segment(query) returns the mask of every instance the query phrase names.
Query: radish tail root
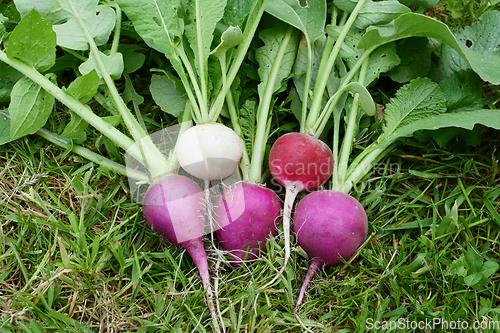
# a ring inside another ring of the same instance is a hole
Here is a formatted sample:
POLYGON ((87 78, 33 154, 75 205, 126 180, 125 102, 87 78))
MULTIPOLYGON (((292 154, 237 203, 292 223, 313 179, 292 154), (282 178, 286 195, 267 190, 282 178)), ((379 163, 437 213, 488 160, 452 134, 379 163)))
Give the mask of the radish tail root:
POLYGON ((320 267, 324 264, 320 261, 316 259, 313 259, 310 265, 307 273, 302 284, 296 304, 294 312, 294 314, 303 329, 309 332, 313 332, 313 331, 306 327, 302 321, 298 312, 307 288, 312 278, 320 267))
POLYGON ((205 250, 201 239, 190 240, 188 246, 186 246, 186 249, 193 259, 198 269, 202 283, 202 285, 205 291, 206 302, 213 321, 214 328, 214 332, 220 333, 220 329, 218 319, 215 308, 213 303, 214 295, 210 283, 210 278, 207 259, 205 250))
POLYGON ((296 184, 293 184, 286 186, 286 190, 284 206, 283 215, 283 228, 285 248, 284 262, 282 266, 276 276, 269 282, 265 285, 258 290, 264 289, 271 285, 280 278, 286 268, 288 261, 290 257, 290 238, 291 216, 294 202, 297 195, 300 191, 296 184))
POLYGON ((319 260, 315 259, 313 259, 310 265, 307 273, 305 277, 299 293, 299 295, 296 303, 295 312, 297 313, 299 308, 301 304, 307 288, 312 278, 315 274, 317 271, 323 264, 324 263, 319 260))

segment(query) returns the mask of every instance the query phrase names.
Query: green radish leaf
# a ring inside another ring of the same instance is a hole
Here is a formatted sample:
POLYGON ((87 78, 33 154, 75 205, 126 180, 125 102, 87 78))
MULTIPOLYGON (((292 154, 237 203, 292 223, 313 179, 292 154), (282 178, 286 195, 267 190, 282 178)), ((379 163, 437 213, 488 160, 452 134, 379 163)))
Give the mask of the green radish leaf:
POLYGON ((9 43, 6 54, 11 58, 16 58, 42 72, 47 70, 55 64, 56 54, 56 35, 50 23, 42 18, 38 12, 33 10, 23 18, 12 32, 9 38, 9 43))
POLYGON ((1 40, 6 31, 6 26, 4 26, 8 23, 9 19, 9 18, 5 16, 0 13, 0 40, 1 40))
MULTIPOLYGON (((9 112, 11 119, 10 136, 12 140, 34 133, 44 125, 48 119, 52 111, 55 101, 54 97, 36 83, 25 77, 18 81, 13 88, 11 96, 11 102, 9 108, 9 112)), ((52 73, 45 76, 53 82, 56 78, 52 73)))
MULTIPOLYGON (((278 21, 276 25, 273 28, 261 30, 258 37, 263 41, 265 45, 256 50, 256 59, 259 64, 258 74, 261 80, 258 87, 259 96, 263 97, 273 66, 273 64, 277 56, 282 42, 288 29, 288 26, 278 21)), ((282 81, 290 75, 295 60, 298 43, 298 35, 294 34, 291 40, 288 44, 273 87, 273 92, 276 92, 282 86, 282 81)))
POLYGON ((481 110, 468 111, 449 113, 444 113, 420 119, 399 128, 389 135, 380 138, 379 140, 384 140, 387 145, 393 142, 400 137, 409 137, 413 135, 413 133, 419 130, 434 130, 449 127, 457 127, 472 130, 476 124, 481 124, 485 126, 500 130, 500 110, 481 109, 481 110))
POLYGON ((439 0, 399 0, 399 2, 407 6, 412 7, 417 7, 430 8, 436 6, 439 2, 439 0))
POLYGON ((449 112, 469 111, 481 109, 483 104, 482 101, 482 85, 479 76, 471 70, 455 72, 439 83, 440 86, 444 94, 446 101, 446 106, 449 112))
POLYGON ((295 27, 303 33, 310 46, 320 37, 324 35, 324 26, 325 26, 327 10, 326 1, 322 0, 314 1, 308 1, 306 5, 302 5, 300 1, 294 0, 268 0, 266 7, 266 11, 277 18, 295 27))
MULTIPOLYGON (((470 58, 469 62, 473 61, 472 69, 477 70, 474 67, 475 63, 486 69, 492 65, 500 66, 500 51, 498 47, 500 44, 500 11, 493 11, 488 14, 483 15, 476 21, 470 25, 460 30, 455 36, 458 41, 466 51, 466 55, 470 58)), ((471 68, 467 61, 460 57, 457 51, 448 46, 444 46, 438 66, 445 76, 451 75, 454 72, 471 68)), ((492 72, 490 75, 499 75, 500 71, 492 72)), ((500 78, 497 76, 495 84, 500 83, 500 78)))
POLYGON ((77 78, 70 84, 66 90, 66 92, 70 94, 84 104, 90 101, 94 96, 97 92, 99 85, 99 78, 96 71, 94 69, 88 73, 82 76, 77 78))
POLYGON ((354 27, 361 29, 365 29, 370 26, 384 24, 388 23, 402 14, 407 13, 412 11, 409 8, 403 5, 396 0, 374 1, 368 0, 364 5, 353 24, 354 27))
POLYGON ((351 82, 346 86, 345 90, 350 91, 359 95, 359 101, 360 107, 364 113, 370 116, 374 116, 376 113, 376 107, 371 95, 367 89, 361 84, 357 82, 351 82))
POLYGON ((0 145, 2 145, 11 141, 10 130, 10 122, 11 122, 9 117, 7 117, 0 113, 0 145))
MULTIPOLYGON (((468 43, 459 43, 446 24, 445 24, 427 16, 415 13, 406 13, 401 15, 393 21, 385 25, 369 27, 359 43, 359 48, 370 49, 394 41, 405 38, 418 36, 438 39, 453 48, 483 80, 496 84, 500 84, 500 58, 489 50, 478 48, 477 50, 467 47, 468 43)), ((495 36, 496 30, 489 24, 485 31, 495 36)), ((490 21, 496 22, 496 19, 500 14, 492 14, 492 18, 486 21, 490 23, 490 21)), ((499 23, 496 27, 500 27, 499 23)))
POLYGON ((245 21, 249 14, 252 7, 253 1, 251 0, 227 0, 227 2, 225 10, 224 15, 220 23, 224 27, 223 30, 230 26, 240 26, 240 27, 244 26, 245 21))
POLYGON ((394 81, 400 83, 406 83, 418 77, 428 77, 433 64, 431 58, 432 54, 432 50, 429 44, 429 40, 424 37, 420 37, 410 38, 412 37, 402 40, 397 43, 397 55, 401 60, 401 64, 395 68, 395 69, 388 73, 389 77, 394 81))
POLYGON ((219 57, 225 54, 229 49, 234 47, 243 42, 243 34, 239 26, 236 27, 230 26, 223 33, 221 37, 221 43, 209 54, 219 57))
MULTIPOLYGON (((108 72, 113 79, 119 79, 123 72, 124 68, 123 57, 121 53, 115 53, 111 55, 106 55, 100 51, 98 51, 100 56, 103 61, 108 72)), ((83 63, 79 67, 79 71, 84 75, 88 74, 95 70, 99 77, 99 84, 103 84, 104 80, 100 69, 95 58, 94 53, 90 53, 89 59, 83 63)))
POLYGON ((158 75, 154 74, 152 78, 150 88, 151 93, 154 100, 158 106, 160 106, 163 111, 176 117, 179 117, 180 112, 184 111, 186 104, 186 97, 176 90, 174 82, 166 75, 158 75))
MULTIPOLYGON (((377 1, 367 0, 361 10, 353 24, 353 26, 360 29, 364 29, 372 25, 376 25, 385 24, 396 18, 400 15, 411 11, 407 6, 402 5, 399 1, 395 0, 377 1)), ((357 0, 334 0, 334 4, 343 11, 350 13, 353 11, 358 2, 357 0)))
MULTIPOLYGON (((297 90, 298 99, 297 102, 302 100, 304 91, 304 78, 308 69, 308 52, 307 45, 303 43, 299 43, 297 54, 294 64, 293 71, 294 76, 293 79, 294 85, 297 90)), ((326 36, 322 36, 315 41, 313 45, 312 59, 313 60, 311 87, 315 85, 316 80, 318 73, 321 56, 322 56, 326 41, 326 36)), ((329 76, 327 87, 327 91, 333 95, 338 89, 340 85, 340 76, 337 70, 332 70, 329 76)), ((301 111, 301 106, 299 105, 300 113, 301 111)), ((301 117, 298 113, 295 115, 301 117)))
POLYGON ((53 24, 53 29, 57 35, 57 44, 63 47, 75 50, 86 50, 89 48, 86 34, 88 33, 94 40, 97 45, 103 45, 108 41, 116 22, 116 13, 112 8, 106 5, 98 5, 99 0, 67 0, 49 1, 27 0, 15 0, 14 2, 21 16, 25 16, 34 8, 40 15, 53 24))
POLYGON ((239 120, 242 134, 243 138, 249 157, 250 157, 253 150, 253 144, 255 140, 256 122, 256 117, 258 105, 257 101, 253 99, 246 99, 239 111, 239 120))
POLYGON ((186 8, 185 7, 186 12, 183 17, 185 26, 185 35, 194 53, 194 64, 200 74, 201 70, 200 66, 203 66, 205 71, 207 62, 210 52, 210 48, 213 40, 213 36, 216 25, 222 19, 227 0, 193 0, 185 2, 186 8))
POLYGON ((400 59, 397 54, 396 47, 396 43, 389 43, 381 46, 371 53, 368 62, 369 63, 366 72, 364 83, 365 86, 368 86, 372 83, 379 78, 381 73, 385 73, 390 71, 400 64, 400 59))
POLYGON ((383 136, 387 137, 391 135, 399 129, 404 127, 418 120, 427 118, 432 115, 437 115, 446 111, 445 104, 445 99, 441 90, 437 84, 426 78, 417 78, 398 90, 395 95, 386 106, 384 117, 385 123, 383 136))
POLYGON ((181 0, 157 1, 159 0, 116 0, 120 7, 132 22, 136 31, 146 43, 147 45, 164 54, 170 59, 173 58, 173 47, 175 47, 180 43, 183 31, 178 15, 178 11, 181 5, 181 0))

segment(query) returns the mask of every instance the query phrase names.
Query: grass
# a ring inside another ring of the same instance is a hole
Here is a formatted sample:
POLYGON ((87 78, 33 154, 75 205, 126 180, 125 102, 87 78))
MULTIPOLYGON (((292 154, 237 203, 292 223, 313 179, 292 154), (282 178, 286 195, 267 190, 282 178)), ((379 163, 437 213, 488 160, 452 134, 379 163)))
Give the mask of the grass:
MULTIPOLYGON (((36 135, 0 147, 0 333, 7 332, 211 332, 210 319, 195 266, 184 252, 163 242, 145 225, 140 206, 131 200, 127 179, 109 172, 52 146, 36 135)), ((405 331, 450 332, 457 325, 483 324, 481 332, 500 332, 500 273, 494 270, 500 254, 500 190, 499 161, 500 133, 483 128, 479 146, 468 146, 463 139, 454 139, 442 148, 432 141, 407 140, 378 164, 353 193, 366 207, 370 222, 369 239, 352 263, 320 270, 312 281, 299 312, 304 324, 314 331, 323 332, 405 331)), ((207 247, 212 275, 217 286, 219 307, 227 332, 303 332, 299 322, 294 318, 293 305, 309 263, 304 252, 293 242, 291 261, 281 280, 265 292, 256 290, 272 278, 283 262, 282 235, 268 243, 268 252, 262 259, 237 269, 217 260, 217 255, 207 239, 207 247)), ((435 16, 458 27, 466 25, 475 19, 476 2, 464 2, 461 18, 453 18, 446 2, 434 12, 435 16)), ((90 150, 112 150, 99 135, 89 131, 90 150)), ((498 107, 500 93, 496 86, 489 86, 487 98, 491 107, 498 107)), ((154 130, 165 126, 153 110, 146 123, 154 130)), ((59 121, 52 118, 47 127, 58 132, 59 121)))
MULTIPOLYGON (((139 206, 129 200, 126 178, 116 176, 112 179, 87 163, 75 163, 72 156, 48 146, 40 138, 31 137, 0 148, 2 181, 0 189, 1 213, 0 332, 42 332, 75 331, 110 332, 127 331, 210 332, 210 320, 194 264, 183 252, 161 241, 145 226, 139 206)), ((345 266, 324 268, 313 280, 300 311, 304 323, 317 331, 334 332, 363 332, 379 324, 398 329, 426 321, 441 320, 453 324, 489 320, 490 326, 500 323, 499 290, 500 276, 498 272, 473 285, 467 276, 480 272, 487 261, 498 262, 500 235, 498 156, 499 133, 486 129, 480 148, 470 147, 458 139, 442 149, 429 142, 423 144, 412 139, 384 159, 365 182, 361 200, 367 209, 370 221, 370 239, 353 262, 345 266)), ((302 332, 294 317, 292 304, 309 264, 300 248, 294 245, 290 265, 280 283, 263 292, 257 292, 258 287, 271 279, 282 262, 282 238, 269 243, 269 253, 263 259, 236 270, 223 262, 217 271, 220 309, 228 332, 302 332)), ((217 267, 216 255, 208 244, 211 268, 217 267)), ((482 332, 500 332, 496 329, 482 332)))

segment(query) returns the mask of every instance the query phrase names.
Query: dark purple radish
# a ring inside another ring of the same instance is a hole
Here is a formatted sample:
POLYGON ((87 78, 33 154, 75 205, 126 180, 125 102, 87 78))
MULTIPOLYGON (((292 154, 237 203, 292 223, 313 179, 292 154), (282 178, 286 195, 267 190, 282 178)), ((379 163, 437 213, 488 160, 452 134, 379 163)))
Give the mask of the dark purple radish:
POLYGON ((230 263, 236 267, 240 266, 244 259, 249 260, 257 259, 259 252, 266 250, 266 242, 270 235, 275 235, 276 231, 276 225, 279 221, 281 206, 281 202, 276 193, 262 185, 246 181, 242 181, 225 188, 217 200, 214 217, 217 229, 215 234, 220 244, 226 251, 230 251, 230 255, 236 260, 230 263))
POLYGON ((350 259, 366 240, 368 229, 368 222, 366 213, 361 204, 350 195, 340 192, 325 190, 320 190, 308 194, 295 206, 293 229, 296 236, 297 242, 312 260, 307 274, 300 290, 296 305, 296 310, 301 303, 309 282, 319 268, 323 265, 337 265, 350 259))
POLYGON ((271 149, 269 156, 269 165, 270 171, 275 180, 285 187, 286 190, 283 215, 283 227, 285 242, 285 251, 284 264, 277 276, 270 282, 266 286, 270 285, 281 275, 285 268, 290 256, 290 227, 291 215, 293 204, 298 193, 305 190, 310 191, 315 189, 324 184, 332 175, 334 168, 334 161, 332 152, 326 144, 311 134, 299 133, 287 133, 276 140, 271 149))
POLYGON ((207 304, 211 313, 215 328, 219 331, 217 318, 213 304, 213 296, 210 284, 210 278, 206 253, 202 240, 204 234, 205 212, 204 194, 201 188, 194 181, 187 177, 175 174, 170 174, 153 182, 145 194, 143 205, 145 220, 152 230, 164 239, 171 243, 182 247, 190 254, 198 269, 203 287, 206 291, 207 304))

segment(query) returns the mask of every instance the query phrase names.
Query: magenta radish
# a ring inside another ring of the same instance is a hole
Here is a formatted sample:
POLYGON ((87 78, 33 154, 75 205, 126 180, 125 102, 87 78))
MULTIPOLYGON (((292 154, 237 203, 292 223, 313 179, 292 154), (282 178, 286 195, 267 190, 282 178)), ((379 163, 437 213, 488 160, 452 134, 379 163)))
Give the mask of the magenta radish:
POLYGON ((323 142, 311 134, 297 133, 288 133, 278 138, 271 148, 269 156, 269 165, 270 171, 275 180, 285 187, 286 190, 283 217, 283 226, 285 246, 285 252, 284 263, 279 273, 268 285, 273 282, 281 275, 285 268, 290 256, 290 233, 291 215, 293 204, 298 193, 305 190, 310 191, 315 189, 324 184, 332 175, 334 168, 334 162, 333 155, 329 147, 323 142))
POLYGON ((187 250, 193 259, 199 271, 204 288, 209 282, 207 261, 205 251, 202 242, 202 237, 204 233, 204 197, 203 192, 199 186, 192 180, 184 176, 173 174, 169 174, 152 183, 145 195, 143 203, 143 210, 146 222, 150 226, 153 231, 172 244, 180 246, 187 250))
POLYGON ((248 252, 247 259, 253 259, 265 248, 265 244, 269 236, 274 233, 281 209, 281 202, 276 194, 261 184, 262 178, 262 171, 271 124, 272 117, 269 115, 272 110, 273 94, 280 86, 281 81, 285 79, 290 73, 299 40, 299 35, 295 33, 292 27, 273 32, 273 43, 267 43, 264 39, 264 45, 257 50, 256 60, 259 64, 259 75, 263 81, 259 84, 259 106, 246 112, 254 112, 254 116, 242 121, 230 91, 227 95, 226 100, 233 128, 238 135, 245 138, 247 145, 252 148, 243 150, 243 162, 240 167, 244 182, 237 184, 225 189, 218 201, 216 208, 217 212, 215 218, 221 229, 217 230, 216 235, 222 247, 227 250, 232 252, 237 259, 233 264, 237 266, 248 252), (254 129, 244 135, 240 127, 243 122, 249 127, 254 129), (269 66, 268 60, 272 60, 272 66, 269 66))
POLYGON ((337 265, 350 259, 366 240, 368 229, 368 222, 366 213, 361 204, 353 197, 345 193, 328 190, 320 190, 308 194, 295 206, 293 228, 298 243, 310 257, 312 261, 299 293, 296 305, 296 310, 301 303, 309 282, 319 268, 323 265, 337 265))
POLYGON ((267 238, 276 233, 276 226, 280 218, 281 202, 277 194, 262 185, 246 181, 242 181, 225 188, 217 200, 214 216, 218 230, 214 232, 221 245, 225 250, 230 251, 230 255, 236 260, 231 262, 234 267, 239 267, 244 259, 249 260, 257 258, 260 251, 265 251, 267 238))
POLYGON ((172 244, 180 246, 189 253, 198 269, 203 286, 206 291, 206 300, 217 332, 218 330, 217 318, 213 302, 213 294, 211 289, 207 258, 202 239, 204 233, 205 215, 205 204, 203 191, 194 181, 187 177, 175 174, 169 174, 153 182, 146 193, 143 202, 143 210, 146 221, 153 231, 172 244))

